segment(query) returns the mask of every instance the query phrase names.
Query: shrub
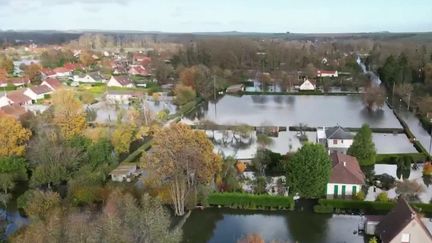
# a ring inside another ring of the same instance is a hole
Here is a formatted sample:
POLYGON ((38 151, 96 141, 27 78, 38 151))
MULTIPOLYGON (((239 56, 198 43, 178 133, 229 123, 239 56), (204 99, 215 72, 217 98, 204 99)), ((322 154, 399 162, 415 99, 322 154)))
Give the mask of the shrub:
MULTIPOLYGON (((319 199, 319 206, 332 207, 337 211, 340 211, 341 209, 355 211, 362 211, 366 213, 386 213, 392 209, 395 205, 395 203, 391 201, 385 202, 360 201, 351 200, 334 199, 319 199)), ((412 203, 411 206, 418 212, 428 214, 432 214, 432 204, 412 203)))
POLYGON ((366 197, 365 193, 362 191, 360 191, 354 195, 353 198, 355 200, 360 201, 364 201, 365 197, 366 197))
POLYGON ((388 202, 389 200, 387 192, 382 192, 378 194, 376 198, 376 201, 379 202, 388 202))
POLYGON ((213 206, 222 206, 232 208, 257 209, 255 208, 270 209, 294 209, 294 202, 292 197, 279 196, 263 195, 258 195, 242 193, 213 193, 208 196, 207 203, 213 206))
POLYGON ((421 153, 407 153, 403 154, 380 154, 376 156, 376 164, 397 164, 397 162, 399 158, 408 157, 408 159, 414 162, 422 161, 426 158, 425 154, 421 153))
POLYGON ((327 214, 333 213, 334 209, 334 208, 330 206, 316 205, 315 205, 313 209, 315 213, 329 213, 327 214))

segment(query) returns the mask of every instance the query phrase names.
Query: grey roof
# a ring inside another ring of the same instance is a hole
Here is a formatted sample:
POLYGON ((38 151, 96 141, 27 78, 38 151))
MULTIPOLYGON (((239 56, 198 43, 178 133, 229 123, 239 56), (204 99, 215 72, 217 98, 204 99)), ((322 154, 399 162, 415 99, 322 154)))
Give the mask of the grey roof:
POLYGON ((334 127, 328 128, 326 130, 326 135, 327 139, 353 139, 354 137, 354 135, 348 131, 339 126, 334 127))
POLYGON ((98 73, 94 72, 93 73, 89 73, 87 74, 95 80, 98 81, 103 80, 103 77, 98 73))
POLYGON ((380 222, 376 227, 376 232, 382 241, 383 242, 391 242, 411 221, 416 220, 422 230, 426 233, 429 240, 428 242, 432 241, 432 236, 419 217, 416 213, 407 202, 406 200, 401 197, 400 196, 396 205, 380 222))

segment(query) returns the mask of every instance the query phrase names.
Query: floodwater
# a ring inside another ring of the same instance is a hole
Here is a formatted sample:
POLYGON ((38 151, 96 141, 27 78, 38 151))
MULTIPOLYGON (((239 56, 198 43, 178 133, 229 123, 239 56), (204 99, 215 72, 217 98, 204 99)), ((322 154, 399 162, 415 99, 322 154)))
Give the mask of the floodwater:
MULTIPOLYGON (((233 139, 230 131, 225 137, 225 144, 223 141, 223 131, 206 131, 208 137, 211 139, 215 146, 214 151, 225 156, 232 156, 238 159, 249 159, 254 158, 258 147, 256 133, 252 132, 248 138, 241 138, 233 139)), ((378 154, 418 153, 418 152, 405 134, 377 133, 373 133, 373 140, 378 154)), ((266 148, 276 153, 285 154, 292 152, 295 152, 303 146, 303 144, 298 137, 298 132, 288 131, 283 132, 279 132, 278 137, 271 137, 272 143, 266 148)), ((309 142, 316 142, 316 132, 305 132, 309 142)))
POLYGON ((285 242, 332 243, 339 242, 364 243, 364 237, 355 233, 362 222, 362 216, 340 215, 333 215, 315 214, 311 212, 279 211, 251 211, 210 208, 203 210, 194 210, 191 215, 183 227, 183 243, 202 243, 206 242, 213 243, 235 243, 240 239, 246 235, 254 233, 258 234, 267 242, 285 242))
POLYGON ((400 114, 401 118, 406 122, 411 131, 417 139, 429 153, 431 153, 432 137, 422 126, 419 120, 412 112, 406 111, 401 111, 400 114))
MULTIPOLYGON (((127 111, 129 108, 129 104, 114 104, 104 101, 99 102, 88 106, 88 107, 95 110, 97 115, 95 121, 98 123, 112 123, 116 122, 121 110, 127 111)), ((158 114, 157 113, 163 110, 167 110, 171 114, 175 114, 177 107, 173 103, 169 101, 165 101, 155 102, 151 100, 147 100, 143 106, 143 110, 147 108, 154 114, 158 114)), ((125 119, 127 115, 127 112, 122 115, 125 119)))
POLYGON ((330 126, 334 126, 338 124, 344 127, 355 128, 359 128, 365 123, 369 124, 372 128, 401 128, 401 125, 389 107, 386 105, 380 110, 373 112, 367 110, 362 103, 361 96, 357 95, 335 96, 301 95, 250 95, 236 96, 226 95, 215 103, 209 103, 205 104, 196 112, 196 116, 201 120, 208 120, 216 123, 225 125, 246 124, 253 126, 261 126, 265 125, 276 126, 295 126, 301 123, 305 124, 310 127, 330 126))
MULTIPOLYGON (((422 187, 422 191, 418 194, 418 198, 421 202, 426 203, 430 203, 432 196, 432 184, 431 186, 432 181, 428 180, 423 175, 423 164, 418 164, 418 168, 416 169, 411 168, 410 174, 408 180, 415 181, 422 187)), ((397 165, 391 164, 374 164, 374 171, 377 176, 378 175, 387 174, 395 178, 399 181, 403 180, 397 177, 397 165)), ((373 201, 377 198, 375 197, 383 190, 376 188, 370 187, 365 200, 368 201, 373 201)), ((398 195, 396 192, 396 188, 393 188, 387 191, 386 191, 389 198, 394 199, 398 197, 398 195)))

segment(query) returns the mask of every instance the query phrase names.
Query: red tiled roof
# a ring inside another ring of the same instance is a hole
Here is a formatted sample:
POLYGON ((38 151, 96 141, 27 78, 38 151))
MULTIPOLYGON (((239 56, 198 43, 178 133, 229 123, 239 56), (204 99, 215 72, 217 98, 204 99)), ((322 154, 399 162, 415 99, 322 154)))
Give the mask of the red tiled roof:
POLYGON ((139 75, 143 76, 147 76, 148 74, 147 70, 144 67, 140 66, 134 66, 136 67, 132 67, 129 71, 131 73, 137 73, 139 75))
POLYGON ((56 90, 62 87, 62 86, 61 82, 57 79, 52 78, 49 78, 43 82, 46 82, 47 83, 56 90))
POLYGON ((11 78, 7 81, 14 84, 28 84, 30 83, 30 79, 27 77, 14 77, 16 78, 11 78))
POLYGON ((53 70, 46 68, 45 68, 41 70, 41 73, 47 76, 51 76, 56 74, 53 70))
POLYGON ((30 88, 33 92, 39 95, 42 94, 44 94, 52 92, 52 90, 46 85, 38 85, 40 86, 35 86, 30 88))
POLYGON ((131 84, 131 83, 130 79, 126 76, 113 76, 115 80, 123 86, 127 86, 127 85, 131 84))
POLYGON ((24 116, 29 113, 24 107, 15 104, 6 106, 0 108, 0 116, 2 116, 2 115, 14 117, 16 119, 20 119, 24 116))
POLYGON ((331 175, 330 178, 330 183, 353 184, 364 184, 365 177, 362 171, 356 158, 348 155, 343 154, 339 152, 335 152, 331 154, 332 163, 333 162, 331 175))
POLYGON ((15 104, 23 104, 27 102, 31 101, 31 98, 23 94, 24 93, 24 89, 20 89, 22 90, 12 91, 6 94, 7 98, 13 102, 15 104))
POLYGON ((57 67, 59 68, 55 68, 53 71, 56 73, 64 73, 71 72, 71 70, 67 68, 63 67, 57 67))
POLYGON ((81 68, 83 67, 79 64, 71 63, 67 63, 69 64, 64 64, 66 65, 62 66, 70 71, 73 71, 79 68, 81 68))

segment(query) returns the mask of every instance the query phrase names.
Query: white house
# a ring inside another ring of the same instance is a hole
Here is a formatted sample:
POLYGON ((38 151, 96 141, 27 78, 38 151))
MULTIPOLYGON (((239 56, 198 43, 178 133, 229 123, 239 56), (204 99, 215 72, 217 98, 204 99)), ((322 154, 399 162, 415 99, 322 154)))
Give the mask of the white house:
POLYGON ((18 91, 14 91, 7 93, 0 97, 0 107, 3 107, 11 105, 15 105, 24 106, 32 104, 32 100, 27 96, 23 94, 23 90, 16 90, 18 91))
POLYGON ((339 152, 333 152, 331 155, 332 165, 332 169, 330 179, 327 184, 326 193, 328 198, 342 197, 355 195, 356 193, 360 191, 365 181, 365 177, 362 171, 356 158, 348 155, 343 154, 339 152))
POLYGON ((107 86, 110 87, 118 87, 129 88, 133 88, 135 87, 131 80, 126 76, 112 76, 110 80, 108 81, 107 86))
POLYGON ((36 86, 29 88, 28 88, 24 91, 24 95, 28 96, 29 97, 34 101, 36 101, 44 99, 46 95, 52 94, 53 92, 53 90, 49 87, 46 85, 39 85, 41 86, 36 86))
POLYGON ((321 70, 317 70, 317 77, 338 77, 338 71, 331 71, 321 70))
POLYGON ((105 83, 106 81, 103 77, 96 73, 88 73, 90 74, 80 75, 75 75, 73 79, 74 82, 87 83, 93 84, 96 83, 105 83))
POLYGON ((352 133, 346 130, 340 126, 336 126, 336 127, 327 128, 323 127, 317 129, 317 142, 322 144, 328 148, 329 152, 330 153, 334 151, 337 151, 342 153, 346 153, 350 146, 352 145, 354 136, 352 133))
POLYGON ((72 70, 69 69, 64 67, 59 67, 52 70, 55 72, 55 77, 63 78, 68 77, 72 75, 72 70))
POLYGON ((309 79, 307 79, 300 85, 299 90, 302 91, 311 91, 315 90, 316 87, 315 86, 309 79))
POLYGON ((122 165, 120 165, 110 173, 110 174, 112 181, 121 182, 128 181, 128 182, 134 177, 138 175, 137 171, 137 167, 136 165, 124 164, 122 165))

